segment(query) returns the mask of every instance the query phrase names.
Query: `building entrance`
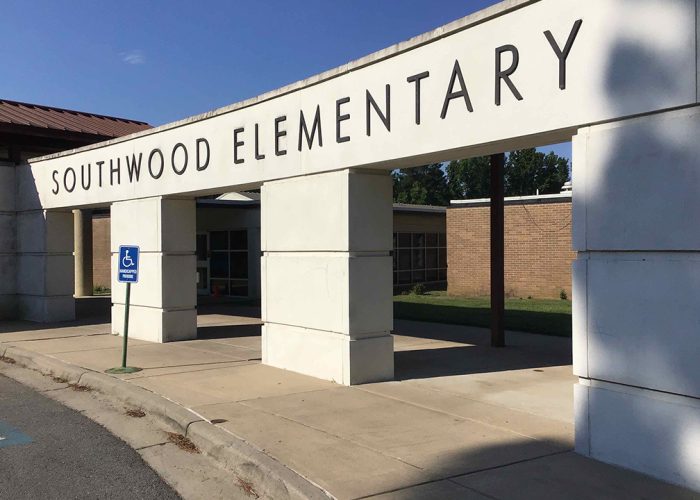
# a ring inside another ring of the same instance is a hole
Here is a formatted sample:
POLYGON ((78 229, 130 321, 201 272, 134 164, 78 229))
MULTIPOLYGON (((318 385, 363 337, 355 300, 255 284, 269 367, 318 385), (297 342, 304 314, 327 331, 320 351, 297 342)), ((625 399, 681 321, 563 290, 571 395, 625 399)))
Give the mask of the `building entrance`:
MULTIPOLYGON (((72 209, 112 206, 112 253, 122 244, 141 246, 142 279, 132 294, 133 337, 162 342, 196 337, 196 198, 216 193, 261 189, 260 241, 263 363, 348 385, 393 379, 391 170, 459 158, 497 154, 527 146, 573 141, 573 247, 578 253, 573 268, 573 360, 575 376, 576 448, 579 452, 699 489, 700 372, 697 365, 700 279, 698 138, 700 134, 697 0, 510 0, 375 54, 295 84, 222 109, 115 140, 30 160, 26 165, 0 165, 2 266, 12 278, 3 281, 2 295, 24 319, 48 321, 73 317, 72 209)), ((209 228, 209 288, 236 295, 252 285, 245 271, 247 235, 228 228, 209 228)), ((440 244, 412 237, 398 246, 396 281, 441 272, 440 244)), ((113 277, 113 319, 123 317, 122 289, 113 277)), ((120 321, 112 322, 113 333, 120 333, 120 321)))

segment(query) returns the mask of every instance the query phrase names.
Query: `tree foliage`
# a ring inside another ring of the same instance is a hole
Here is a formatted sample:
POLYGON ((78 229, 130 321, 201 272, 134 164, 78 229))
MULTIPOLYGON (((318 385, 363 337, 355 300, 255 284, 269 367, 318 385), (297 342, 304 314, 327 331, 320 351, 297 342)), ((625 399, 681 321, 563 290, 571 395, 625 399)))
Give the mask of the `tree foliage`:
POLYGON ((569 180, 569 163, 568 159, 560 157, 553 152, 546 154, 537 151, 532 148, 511 152, 506 161, 504 172, 505 192, 506 196, 524 196, 538 194, 552 194, 559 193, 564 183, 569 180))
POLYGON ((447 182, 451 197, 451 199, 466 199, 485 198, 489 197, 490 181, 490 157, 475 157, 467 159, 454 161, 450 162, 446 168, 447 182))
POLYGON ((396 171, 392 174, 394 189, 394 202, 410 204, 433 205, 449 205, 450 196, 445 176, 441 164, 431 164, 431 165, 396 171))
MULTIPOLYGON (((394 201, 400 203, 434 205, 448 205, 450 199, 472 199, 489 197, 490 181, 490 157, 475 157, 467 159, 451 161, 446 167, 440 164, 435 164, 403 170, 397 170, 392 174, 394 186, 394 201)), ((564 183, 569 180, 569 160, 552 152, 545 154, 530 148, 511 152, 507 157, 504 169, 505 196, 520 196, 559 193, 564 183)))

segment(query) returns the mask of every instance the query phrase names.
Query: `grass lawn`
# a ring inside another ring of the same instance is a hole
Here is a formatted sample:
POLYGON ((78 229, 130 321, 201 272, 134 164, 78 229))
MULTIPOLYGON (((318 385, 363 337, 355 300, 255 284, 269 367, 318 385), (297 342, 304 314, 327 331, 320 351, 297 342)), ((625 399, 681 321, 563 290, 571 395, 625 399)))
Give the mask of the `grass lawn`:
MULTIPOLYGON (((490 299, 486 297, 463 297, 449 296, 444 292, 430 292, 424 295, 399 295, 394 297, 394 318, 403 319, 484 327, 490 327, 490 299)), ((571 302, 566 300, 527 299, 505 299, 505 329, 558 336, 571 337, 571 302)))

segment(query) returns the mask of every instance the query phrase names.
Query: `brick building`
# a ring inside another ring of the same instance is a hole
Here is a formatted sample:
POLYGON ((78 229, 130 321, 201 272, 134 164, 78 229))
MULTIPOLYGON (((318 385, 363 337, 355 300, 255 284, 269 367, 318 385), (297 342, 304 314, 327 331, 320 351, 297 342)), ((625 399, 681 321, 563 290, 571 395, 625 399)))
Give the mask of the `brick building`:
MULTIPOLYGON (((505 198, 505 288, 508 297, 559 298, 562 291, 571 298, 571 265, 577 254, 571 250, 571 193, 505 198)), ((447 235, 448 293, 453 295, 476 296, 490 294, 490 224, 488 199, 473 200, 453 201, 447 212, 447 235)))
POLYGON ((92 242, 93 246, 92 263, 92 271, 93 287, 98 288, 107 289, 111 288, 111 264, 110 241, 110 220, 108 210, 101 212, 94 212, 92 215, 92 242))

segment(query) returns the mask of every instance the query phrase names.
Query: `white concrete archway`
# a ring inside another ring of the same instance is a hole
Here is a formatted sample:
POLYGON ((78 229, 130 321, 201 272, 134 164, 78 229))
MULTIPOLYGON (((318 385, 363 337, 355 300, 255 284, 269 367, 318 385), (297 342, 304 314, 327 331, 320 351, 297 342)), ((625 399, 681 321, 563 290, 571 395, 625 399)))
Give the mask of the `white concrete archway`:
POLYGON ((24 317, 41 320, 70 317, 71 298, 63 282, 72 283, 72 272, 60 273, 71 239, 61 238, 71 221, 70 209, 113 204, 117 236, 121 222, 139 221, 123 233, 125 238, 143 238, 155 268, 154 285, 143 299, 144 325, 158 317, 161 341, 187 336, 195 291, 172 282, 173 269, 194 274, 194 242, 185 237, 194 195, 263 186, 263 215, 265 362, 350 384, 390 378, 390 318, 390 244, 381 236, 388 193, 385 172, 394 168, 574 139, 574 246, 580 253, 574 271, 574 329, 578 451, 700 490, 700 377, 697 369, 700 275, 698 269, 700 197, 698 78, 698 0, 510 0, 411 40, 336 69, 239 104, 117 140, 30 161, 27 166, 2 168, 4 176, 13 178, 12 215, 4 218, 7 235, 16 222, 16 249, 9 252, 18 270, 15 289, 5 294, 16 298, 24 317))

